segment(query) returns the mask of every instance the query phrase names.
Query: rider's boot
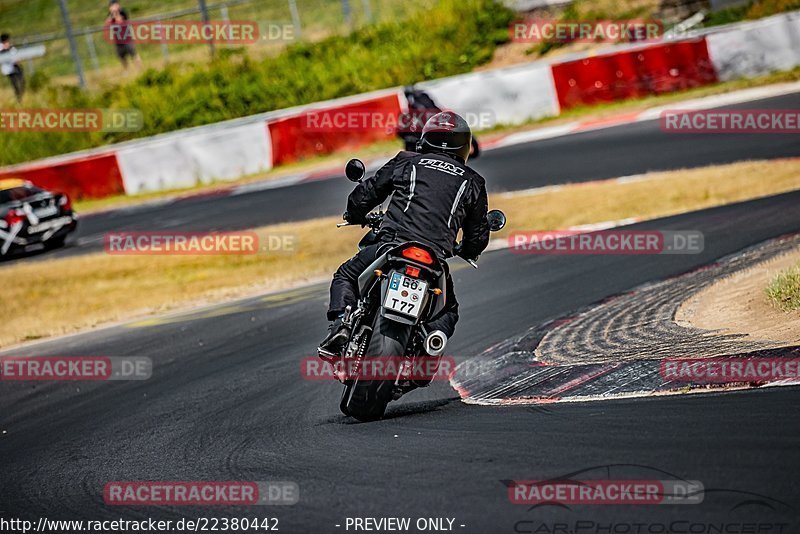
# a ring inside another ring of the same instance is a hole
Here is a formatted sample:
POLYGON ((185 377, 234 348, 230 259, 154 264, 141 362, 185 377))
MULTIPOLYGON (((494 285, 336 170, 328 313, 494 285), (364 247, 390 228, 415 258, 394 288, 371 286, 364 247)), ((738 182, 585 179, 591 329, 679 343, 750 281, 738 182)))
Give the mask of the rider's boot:
POLYGON ((320 344, 318 348, 318 352, 321 358, 326 359, 331 359, 341 356, 343 351, 347 344, 350 335, 349 328, 344 324, 341 315, 329 325, 328 334, 324 340, 320 344))

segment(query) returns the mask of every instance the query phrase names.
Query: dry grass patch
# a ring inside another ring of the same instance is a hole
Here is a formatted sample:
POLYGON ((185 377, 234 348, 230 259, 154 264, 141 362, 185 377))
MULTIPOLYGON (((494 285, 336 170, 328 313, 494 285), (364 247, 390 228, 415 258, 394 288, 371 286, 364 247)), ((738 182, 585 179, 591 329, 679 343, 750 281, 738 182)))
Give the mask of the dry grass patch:
MULTIPOLYGON (((248 256, 112 256, 101 254, 12 265, 0 269, 0 283, 4 289, 0 294, 0 345, 72 332, 103 324, 179 308, 289 287, 330 275, 341 262, 352 255, 363 230, 359 228, 335 229, 336 217, 270 226, 255 230, 261 236, 290 234, 296 237, 295 252, 271 253, 248 256)), ((607 182, 571 185, 556 190, 491 196, 490 206, 506 211, 510 223, 501 236, 515 230, 548 230, 595 222, 633 217, 652 218, 783 192, 800 188, 800 159, 768 162, 750 162, 707 168, 650 174, 640 180, 624 183, 607 182)))
POLYGON ((0 312, 0 345, 72 332, 105 323, 167 311, 191 304, 209 303, 292 286, 329 274, 351 254, 361 232, 351 229, 335 230, 336 217, 298 223, 275 225, 255 230, 262 237, 288 234, 295 237, 295 252, 260 253, 255 255, 181 256, 116 256, 100 253, 71 258, 24 263, 0 269, 0 276, 4 289, 0 297, 0 303, 6 311, 0 312), (15 303, 24 303, 25 313, 19 313, 21 307, 15 303))
POLYGON ((770 300, 765 292, 767 286, 780 288, 780 295, 792 295, 791 281, 781 279, 780 273, 791 272, 791 266, 797 265, 794 295, 800 299, 800 246, 791 251, 752 266, 711 283, 682 303, 675 315, 675 322, 682 326, 699 328, 709 331, 708 335, 728 336, 732 335, 745 336, 749 340, 759 340, 774 344, 792 346, 800 344, 800 312, 783 311, 770 300))
POLYGON ((791 268, 784 271, 772 280, 765 290, 767 297, 772 305, 784 311, 800 310, 800 262, 791 268))
POLYGON ((562 189, 544 190, 539 194, 527 195, 512 193, 493 196, 491 206, 506 211, 509 221, 508 227, 500 236, 514 230, 551 230, 604 221, 631 218, 656 218, 800 189, 800 158, 770 161, 756 161, 675 171, 649 173, 622 183, 609 181, 570 185, 562 189))

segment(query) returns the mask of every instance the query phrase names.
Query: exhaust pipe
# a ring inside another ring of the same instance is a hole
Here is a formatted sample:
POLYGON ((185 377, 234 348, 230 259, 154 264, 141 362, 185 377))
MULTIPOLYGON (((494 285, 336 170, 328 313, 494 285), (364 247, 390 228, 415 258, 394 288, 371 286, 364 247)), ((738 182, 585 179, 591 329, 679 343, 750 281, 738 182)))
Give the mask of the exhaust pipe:
POLYGON ((428 334, 424 342, 424 349, 426 353, 432 356, 439 356, 444 352, 448 339, 446 335, 439 329, 428 334))

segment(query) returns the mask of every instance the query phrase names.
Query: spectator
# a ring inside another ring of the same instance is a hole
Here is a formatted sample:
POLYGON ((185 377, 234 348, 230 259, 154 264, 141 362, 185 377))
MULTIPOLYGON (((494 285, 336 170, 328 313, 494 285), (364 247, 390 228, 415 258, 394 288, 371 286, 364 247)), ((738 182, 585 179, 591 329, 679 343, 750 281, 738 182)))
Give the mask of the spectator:
MULTIPOLYGON (((115 45, 117 54, 124 68, 127 68, 129 58, 139 66, 141 65, 141 60, 131 39, 121 38, 115 37, 115 32, 110 29, 111 26, 119 25, 124 27, 127 26, 129 18, 127 11, 121 7, 118 0, 110 0, 109 5, 109 12, 105 23, 108 29, 109 33, 115 45)), ((125 35, 124 31, 117 33, 117 35, 125 35)))
MULTIPOLYGON (((2 74, 8 77, 12 85, 18 102, 21 102, 25 89, 25 81, 23 69, 18 63, 1 63, 0 68, 2 74)), ((8 54, 17 51, 12 47, 9 34, 2 34, 0 37, 0 54, 8 54)))

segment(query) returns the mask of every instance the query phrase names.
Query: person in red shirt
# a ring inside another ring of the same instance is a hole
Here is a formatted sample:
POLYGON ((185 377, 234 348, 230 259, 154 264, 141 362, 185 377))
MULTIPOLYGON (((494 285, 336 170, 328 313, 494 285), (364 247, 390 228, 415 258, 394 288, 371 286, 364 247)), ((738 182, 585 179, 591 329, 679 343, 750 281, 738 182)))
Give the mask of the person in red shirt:
MULTIPOLYGON (((124 34, 124 29, 120 32, 114 32, 109 29, 108 33, 115 45, 117 54, 124 68, 127 68, 129 57, 137 66, 141 66, 141 60, 131 39, 117 38, 115 35, 124 34)), ((121 7, 118 0, 110 0, 109 7, 109 13, 106 19, 105 24, 107 28, 114 26, 121 26, 123 28, 129 24, 129 17, 127 11, 121 7)))

